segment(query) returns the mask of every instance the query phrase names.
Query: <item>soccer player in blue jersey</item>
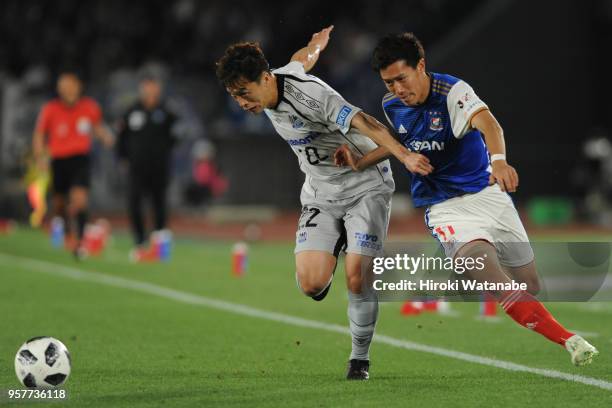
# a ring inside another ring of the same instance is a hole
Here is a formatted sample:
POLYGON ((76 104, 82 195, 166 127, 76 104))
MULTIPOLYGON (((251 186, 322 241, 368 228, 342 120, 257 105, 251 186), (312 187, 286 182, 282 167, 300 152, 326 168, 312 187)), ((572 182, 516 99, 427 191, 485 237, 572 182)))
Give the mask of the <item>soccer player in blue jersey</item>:
MULTIPOLYGON (((528 291, 495 291, 491 292, 509 316, 523 326, 537 332, 567 349, 574 365, 585 365, 590 363, 598 351, 581 337, 565 329, 533 295, 539 291, 539 283, 535 267, 534 256, 529 240, 508 192, 515 192, 520 181, 517 172, 506 160, 505 143, 502 129, 489 108, 466 82, 450 75, 428 72, 426 68, 424 48, 413 33, 405 33, 386 36, 378 44, 372 57, 372 68, 379 73, 389 92, 383 98, 382 103, 385 115, 405 147, 427 157, 431 171, 411 174, 411 191, 415 207, 426 207, 425 220, 427 227, 440 242, 448 257, 485 258, 484 274, 471 271, 470 277, 480 281, 510 283, 511 279, 527 283, 528 291)), ((350 165, 355 171, 360 171, 388 157, 389 153, 385 147, 380 147, 360 157, 345 144, 336 151, 335 157, 337 165, 350 165)))

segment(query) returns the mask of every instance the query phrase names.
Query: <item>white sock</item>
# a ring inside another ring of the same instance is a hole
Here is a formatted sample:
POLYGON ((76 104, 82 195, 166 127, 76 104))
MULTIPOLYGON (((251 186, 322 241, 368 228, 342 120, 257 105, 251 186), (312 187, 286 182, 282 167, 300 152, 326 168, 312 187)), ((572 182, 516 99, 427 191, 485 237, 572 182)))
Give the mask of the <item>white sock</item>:
POLYGON ((369 349, 373 336, 378 316, 378 299, 376 293, 372 290, 358 294, 348 292, 348 315, 352 341, 352 350, 350 359, 369 360, 369 349))

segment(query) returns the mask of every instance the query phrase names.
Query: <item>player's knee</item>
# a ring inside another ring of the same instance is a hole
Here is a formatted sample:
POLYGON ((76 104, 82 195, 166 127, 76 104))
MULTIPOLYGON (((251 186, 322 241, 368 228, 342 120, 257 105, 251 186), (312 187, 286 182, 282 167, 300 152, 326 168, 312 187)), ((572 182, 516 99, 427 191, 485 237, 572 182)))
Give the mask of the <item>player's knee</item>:
POLYGON ((321 288, 321 286, 312 286, 308 288, 305 291, 302 287, 302 292, 307 296, 311 298, 316 301, 322 301, 327 295, 329 291, 329 289, 331 285, 331 281, 326 284, 328 285, 321 288))
POLYGON ((350 253, 346 256, 345 260, 346 282, 348 291, 354 294, 361 294, 367 291, 368 287, 371 287, 372 273, 372 258, 367 256, 350 253))
POLYGON ((528 283, 528 288, 527 290, 530 294, 535 296, 538 295, 541 289, 539 282, 540 281, 536 281, 533 283, 528 283))
POLYGON ((521 283, 525 283, 527 286, 527 292, 533 295, 537 295, 541 290, 541 283, 538 276, 534 262, 530 262, 532 263, 522 266, 508 269, 508 275, 512 278, 521 283))
POLYGON ((86 208, 88 203, 88 191, 82 188, 74 188, 70 194, 70 204, 73 209, 77 210, 81 210, 86 208))
POLYGON ((537 276, 533 277, 529 277, 526 281, 527 287, 527 292, 535 296, 539 293, 541 289, 540 282, 537 276))
POLYGON ((348 274, 347 277, 347 288, 351 293, 358 294, 362 293, 363 289, 363 280, 361 274, 348 274))
POLYGON ((323 273, 314 274, 310 274, 303 272, 301 274, 299 268, 297 272, 297 277, 298 285, 304 294, 309 297, 316 297, 326 290, 327 287, 330 283, 331 277, 323 273))
POLYGON ((309 297, 315 297, 320 294, 324 291, 326 286, 322 284, 307 282, 304 283, 300 282, 299 285, 301 290, 304 294, 305 295, 309 297))
POLYGON ((316 300, 320 300, 324 297, 324 293, 328 287, 331 281, 335 267, 336 259, 330 255, 313 252, 311 253, 299 253, 296 259, 296 276, 298 284, 304 294, 316 300))

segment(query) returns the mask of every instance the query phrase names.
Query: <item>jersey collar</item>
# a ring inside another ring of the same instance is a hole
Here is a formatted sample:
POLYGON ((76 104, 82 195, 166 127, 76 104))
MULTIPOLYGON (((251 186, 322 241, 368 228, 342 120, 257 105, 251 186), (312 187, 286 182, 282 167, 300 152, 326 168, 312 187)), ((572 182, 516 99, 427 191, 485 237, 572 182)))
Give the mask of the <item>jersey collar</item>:
POLYGON ((430 101, 432 97, 433 91, 433 79, 434 81, 433 73, 429 72, 426 72, 427 76, 429 77, 430 83, 428 95, 424 102, 417 106, 423 106, 427 105, 430 101))
POLYGON ((278 95, 277 96, 277 100, 275 105, 270 109, 276 110, 280 104, 282 99, 283 99, 284 89, 284 83, 285 75, 276 73, 275 74, 278 95))

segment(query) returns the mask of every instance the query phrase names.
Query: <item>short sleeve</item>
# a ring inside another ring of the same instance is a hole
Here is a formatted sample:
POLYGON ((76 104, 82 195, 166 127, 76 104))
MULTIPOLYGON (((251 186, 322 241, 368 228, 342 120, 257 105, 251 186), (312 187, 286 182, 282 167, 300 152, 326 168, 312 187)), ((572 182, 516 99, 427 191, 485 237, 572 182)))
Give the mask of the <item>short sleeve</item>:
POLYGON ((488 109, 488 107, 476 94, 469 84, 463 81, 458 81, 450 90, 447 97, 447 107, 449 112, 453 133, 456 138, 461 138, 471 130, 470 122, 474 114, 484 109, 488 109))
POLYGON ((342 98, 339 94, 332 92, 324 98, 324 116, 328 125, 331 129, 338 130, 344 134, 349 133, 351 122, 354 116, 362 110, 354 106, 342 98))
POLYGON ((39 114, 36 122, 35 131, 37 133, 47 134, 49 130, 50 112, 50 108, 48 104, 45 104, 42 108, 39 114))
POLYGON ((298 74, 305 75, 305 72, 304 67, 302 63, 298 61, 291 61, 290 63, 280 68, 274 70, 275 73, 286 74, 298 74))

